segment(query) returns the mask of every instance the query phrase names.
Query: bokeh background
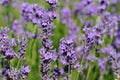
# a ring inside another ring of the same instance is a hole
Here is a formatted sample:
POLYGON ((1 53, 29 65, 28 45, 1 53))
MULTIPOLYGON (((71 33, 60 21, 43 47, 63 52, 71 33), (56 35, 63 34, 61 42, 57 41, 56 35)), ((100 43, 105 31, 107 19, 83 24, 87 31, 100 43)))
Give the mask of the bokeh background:
MULTIPOLYGON (((98 16, 87 16, 87 18, 83 18, 79 15, 75 15, 74 12, 74 7, 78 2, 79 4, 80 0, 59 0, 59 4, 57 9, 57 13, 58 13, 57 17, 53 22, 55 26, 54 35, 55 36, 50 37, 53 42, 53 47, 58 51, 59 46, 60 42, 60 39, 67 36, 68 32, 68 28, 66 25, 62 24, 61 15, 61 10, 66 7, 67 7, 71 10, 72 18, 74 22, 79 28, 79 40, 77 44, 78 46, 82 45, 80 44, 83 32, 83 28, 85 24, 84 23, 89 20, 93 21, 93 26, 101 20, 101 18, 98 14, 98 16)), ((40 53, 38 52, 41 46, 40 43, 40 39, 28 39, 28 43, 25 58, 26 56, 26 61, 21 61, 18 66, 18 64, 19 60, 17 59, 12 60, 11 63, 12 66, 16 67, 24 64, 25 65, 29 65, 31 70, 28 76, 27 80, 40 80, 40 60, 40 53)), ((12 25, 14 21, 15 20, 19 20, 21 19, 20 12, 21 5, 23 2, 27 2, 31 4, 38 4, 42 6, 46 9, 47 9, 50 7, 46 2, 45 0, 13 0, 13 3, 6 7, 7 6, 0 5, 0 28, 6 27, 7 26, 11 29, 12 29, 12 25)), ((87 79, 88 80, 99 80, 100 74, 101 74, 101 70, 99 68, 98 63, 99 62, 95 61, 91 63, 90 64, 91 68, 89 70, 88 67, 85 71, 85 75, 88 71, 89 72, 88 75, 89 75, 87 79)), ((111 68, 109 68, 108 73, 104 75, 102 79, 100 80, 115 80, 116 76, 114 76, 114 74, 111 68)), ((36 27, 39 25, 33 25, 30 21, 27 25, 23 25, 25 30, 33 33, 36 31, 36 27)), ((72 80, 86 80, 83 78, 87 76, 80 76, 78 77, 79 74, 80 73, 75 70, 72 70, 71 79, 72 80)), ((105 11, 112 12, 112 8, 115 6, 116 10, 117 8, 116 12, 119 16, 120 13, 120 3, 118 3, 115 5, 110 4, 105 11)), ((103 36, 105 43, 99 46, 105 47, 108 44, 112 44, 114 38, 110 38, 107 36, 103 36)), ((14 38, 17 36, 10 32, 9 35, 10 36, 14 38)), ((52 62, 51 65, 52 65, 51 67, 52 69, 55 64, 56 66, 56 62, 52 62)), ((17 47, 14 48, 17 54, 17 47)), ((95 52, 94 47, 92 51, 93 52, 95 52)), ((99 54, 96 54, 96 56, 99 56, 99 54)), ((62 65, 60 62, 59 65, 62 65)), ((118 22, 118 25, 120 28, 119 24, 118 22)), ((24 23, 24 22, 25 21, 21 22, 24 23)), ((39 30, 38 33, 40 33, 39 30)))

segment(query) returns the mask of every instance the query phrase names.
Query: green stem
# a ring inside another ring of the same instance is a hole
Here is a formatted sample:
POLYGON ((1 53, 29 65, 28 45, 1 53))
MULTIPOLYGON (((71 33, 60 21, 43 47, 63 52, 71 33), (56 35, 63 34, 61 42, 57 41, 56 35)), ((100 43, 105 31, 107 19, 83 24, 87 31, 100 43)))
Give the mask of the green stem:
MULTIPOLYGON (((31 48, 30 52, 31 56, 30 54, 30 60, 33 60, 32 59, 32 55, 33 47, 35 40, 34 38, 31 43, 31 48)), ((38 30, 37 27, 34 29, 34 33, 36 34, 38 30)), ((32 26, 35 27, 35 25, 32 26)), ((31 62, 32 62, 33 61, 31 61, 31 62)))
POLYGON ((19 61, 18 61, 16 69, 18 69, 19 65, 21 61, 19 58, 19 61))
POLYGON ((78 72, 77 77, 77 79, 75 80, 81 80, 79 78, 80 72, 78 72))
POLYGON ((92 68, 91 63, 90 66, 89 66, 86 78, 86 80, 88 80, 90 73, 90 72, 92 68))

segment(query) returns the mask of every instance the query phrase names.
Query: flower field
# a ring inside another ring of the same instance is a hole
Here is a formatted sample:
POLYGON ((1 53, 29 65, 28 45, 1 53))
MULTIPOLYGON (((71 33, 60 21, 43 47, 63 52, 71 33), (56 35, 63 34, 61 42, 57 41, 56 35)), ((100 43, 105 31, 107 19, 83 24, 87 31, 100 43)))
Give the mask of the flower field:
POLYGON ((0 0, 0 64, 0 80, 120 80, 120 0, 0 0))

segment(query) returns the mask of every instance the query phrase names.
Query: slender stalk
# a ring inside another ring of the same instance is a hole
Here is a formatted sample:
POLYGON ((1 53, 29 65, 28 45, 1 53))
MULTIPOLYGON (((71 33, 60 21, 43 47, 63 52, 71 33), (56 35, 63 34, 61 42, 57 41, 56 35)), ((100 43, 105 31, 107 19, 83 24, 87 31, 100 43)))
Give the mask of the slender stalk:
POLYGON ((19 58, 19 60, 16 67, 18 69, 21 61, 19 58))
POLYGON ((77 78, 76 80, 79 80, 80 71, 79 73, 78 71, 77 78))
POLYGON ((92 67, 91 63, 90 66, 89 66, 86 78, 86 80, 88 80, 92 67))
MULTIPOLYGON (((32 60, 32 52, 34 48, 33 47, 35 40, 34 38, 31 43, 31 52, 30 50, 31 57, 30 55, 31 59, 30 60, 32 60)), ((34 29, 34 31, 35 29, 34 34, 36 34, 38 30, 36 29, 38 28, 34 29)), ((35 25, 32 26, 35 27, 35 25)), ((31 61, 31 62, 32 62, 33 61, 31 61)))

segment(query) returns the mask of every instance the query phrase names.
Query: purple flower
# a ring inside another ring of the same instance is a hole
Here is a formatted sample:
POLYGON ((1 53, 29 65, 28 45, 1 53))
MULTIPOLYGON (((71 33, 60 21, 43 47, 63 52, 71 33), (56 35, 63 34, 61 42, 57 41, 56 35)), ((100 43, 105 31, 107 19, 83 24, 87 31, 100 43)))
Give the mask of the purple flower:
POLYGON ((52 48, 52 41, 51 40, 47 38, 48 39, 45 38, 41 40, 41 44, 44 48, 48 50, 52 48))
POLYGON ((83 70, 83 67, 77 63, 74 65, 74 70, 75 68, 78 72, 83 70))
POLYGON ((24 35, 24 29, 21 22, 17 20, 16 19, 13 23, 12 28, 12 32, 16 34, 17 34, 18 37, 22 37, 20 36, 24 35))
POLYGON ((28 22, 30 21, 34 24, 37 24, 38 23, 40 19, 39 19, 43 13, 44 12, 43 7, 42 7, 37 4, 35 4, 31 5, 27 3, 23 3, 21 9, 21 14, 24 19, 28 22))
POLYGON ((10 49, 14 46, 16 45, 15 40, 11 38, 5 38, 3 37, 4 40, 1 40, 2 44, 1 45, 2 50, 5 51, 8 49, 10 49))
POLYGON ((63 68, 62 67, 59 71, 61 75, 65 75, 63 74, 65 73, 63 68))
POLYGON ((12 79, 10 76, 10 67, 6 67, 2 69, 2 75, 3 79, 8 80, 12 79))
POLYGON ((54 80, 58 80, 59 75, 60 77, 60 72, 58 68, 56 66, 53 71, 52 72, 52 73, 54 80))
POLYGON ((79 46, 75 48, 75 52, 77 59, 82 59, 82 55, 83 56, 85 52, 85 48, 82 44, 81 46, 79 46))
POLYGON ((26 80, 27 76, 30 71, 29 66, 22 66, 20 70, 20 79, 22 80, 26 80))
POLYGON ((11 2, 13 0, 0 0, 0 4, 2 4, 4 6, 8 6, 11 2))
POLYGON ((23 39, 24 40, 19 41, 19 45, 18 52, 19 52, 18 57, 19 58, 24 60, 25 58, 26 49, 27 45, 27 40, 23 39))
POLYGON ((50 63, 52 60, 55 61, 57 60, 58 56, 55 50, 53 50, 53 48, 52 43, 53 43, 49 38, 49 37, 55 35, 53 34, 54 30, 54 24, 52 22, 56 17, 56 6, 58 1, 56 0, 47 0, 47 3, 52 6, 51 8, 47 10, 43 10, 42 8, 42 10, 35 8, 36 9, 35 11, 37 15, 36 15, 38 19, 38 23, 41 34, 40 33, 41 42, 41 46, 42 46, 40 50, 39 49, 41 60, 41 68, 40 70, 42 74, 41 77, 42 80, 46 80, 50 79, 50 73, 49 75, 50 67, 50 63))
POLYGON ((94 1, 90 0, 84 0, 80 1, 76 6, 75 4, 74 13, 76 14, 80 14, 82 16, 93 16, 97 14, 97 9, 98 11, 96 3, 94 1), (92 7, 92 8, 91 9, 91 7, 92 7))
POLYGON ((52 6, 52 7, 56 7, 58 3, 59 0, 46 0, 48 4, 52 6))
POLYGON ((70 22, 71 18, 71 12, 69 8, 63 8, 61 12, 61 15, 62 23, 66 25, 70 22))
POLYGON ((48 60, 43 58, 41 62, 41 71, 43 74, 44 77, 44 74, 48 72, 50 69, 50 61, 52 60, 48 59, 48 60))
POLYGON ((5 53, 4 57, 5 55, 5 59, 10 60, 14 58, 15 56, 15 52, 12 50, 8 49, 5 53))
POLYGON ((70 39, 72 39, 74 42, 75 44, 77 41, 77 40, 79 29, 75 24, 72 19, 71 14, 71 12, 69 8, 63 8, 61 12, 61 17, 63 25, 64 24, 68 27, 69 31, 68 29, 68 34, 67 38, 70 39))
POLYGON ((36 33, 32 33, 28 31, 27 30, 25 34, 27 38, 33 39, 34 38, 35 39, 40 37, 40 35, 36 33))
POLYGON ((97 58, 95 55, 91 54, 90 53, 87 57, 88 62, 89 61, 92 62, 98 59, 97 58))
POLYGON ((32 18, 32 12, 30 12, 30 10, 31 6, 27 3, 23 3, 21 9, 21 14, 26 21, 29 21, 30 19, 31 16, 32 18))
POLYGON ((106 65, 107 59, 105 58, 101 59, 98 60, 98 65, 100 68, 102 72, 102 73, 107 74, 107 68, 106 70, 107 66, 107 63, 106 65))
POLYGON ((110 0, 112 4, 118 4, 119 0, 110 0))
POLYGON ((24 74, 28 74, 30 72, 29 67, 30 66, 25 66, 27 67, 22 67, 21 70, 24 74))
POLYGON ((46 75, 43 75, 41 79, 44 80, 53 80, 51 79, 49 74, 44 74, 46 75))
POLYGON ((12 68, 9 74, 11 78, 15 79, 13 80, 18 80, 19 78, 19 71, 13 68, 12 68))
POLYGON ((2 40, 4 38, 8 38, 8 34, 7 34, 9 30, 9 28, 7 27, 5 28, 0 30, 0 40, 2 40))
POLYGON ((52 58, 52 53, 48 52, 43 55, 44 59, 46 59, 47 60, 52 58))
POLYGON ((74 64, 76 61, 77 60, 74 49, 73 48, 73 41, 72 40, 64 39, 65 38, 61 39, 60 43, 61 42, 59 49, 59 54, 61 63, 66 64, 64 65, 74 64))
POLYGON ((93 15, 97 14, 97 7, 95 3, 94 2, 90 3, 90 4, 86 6, 84 11, 86 11, 86 14, 89 15, 93 16, 93 15))
POLYGON ((15 39, 11 38, 9 38, 8 34, 8 30, 9 30, 7 27, 1 30, 0 31, 0 43, 1 49, 0 50, 3 57, 4 58, 8 60, 14 59, 12 58, 15 57, 15 52, 13 51, 13 47, 17 45, 16 44, 15 39))
POLYGON ((100 52, 105 54, 109 54, 114 55, 112 54, 116 53, 116 51, 113 46, 109 45, 108 44, 105 48, 101 48, 100 51, 100 52))

